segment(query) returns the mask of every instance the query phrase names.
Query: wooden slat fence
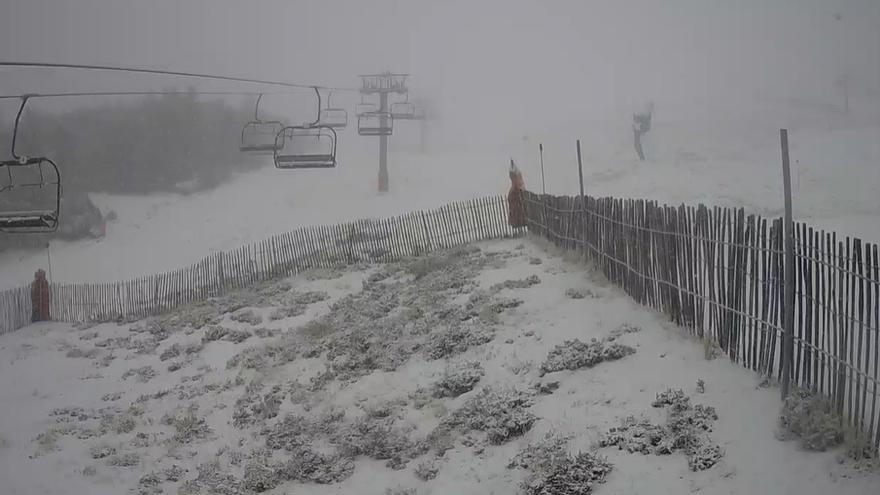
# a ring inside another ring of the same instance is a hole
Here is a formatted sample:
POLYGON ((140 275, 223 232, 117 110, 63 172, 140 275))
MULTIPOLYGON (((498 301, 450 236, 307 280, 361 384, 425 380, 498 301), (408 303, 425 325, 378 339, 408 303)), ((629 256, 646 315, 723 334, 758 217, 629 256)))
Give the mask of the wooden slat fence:
MULTIPOLYGON (((783 261, 782 220, 746 214, 743 210, 703 206, 668 206, 645 200, 541 195, 526 191, 524 198, 529 231, 564 249, 577 250, 637 301, 667 314, 671 320, 717 345, 730 359, 764 375, 780 379, 782 371, 783 261)), ((878 400, 880 349, 880 260, 877 246, 796 223, 795 260, 794 354, 791 383, 827 397, 851 426, 868 437, 876 449, 880 444, 880 406, 878 400)))
MULTIPOLYGON (((136 320, 260 282, 288 276, 313 268, 327 268, 359 262, 388 262, 466 243, 513 236, 515 232, 507 224, 507 199, 497 196, 452 203, 436 209, 408 213, 394 218, 361 220, 338 225, 305 227, 229 251, 213 253, 190 266, 163 273, 118 282, 63 284, 51 284, 51 312, 53 320, 69 322, 136 320)), ((32 317, 29 286, 0 292, 0 335, 28 325, 32 317)))

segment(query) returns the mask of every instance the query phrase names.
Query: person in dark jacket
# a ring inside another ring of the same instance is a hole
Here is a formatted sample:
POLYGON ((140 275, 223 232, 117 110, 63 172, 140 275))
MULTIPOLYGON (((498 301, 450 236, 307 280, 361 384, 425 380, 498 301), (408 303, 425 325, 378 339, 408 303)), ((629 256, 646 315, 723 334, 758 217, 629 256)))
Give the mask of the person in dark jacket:
POLYGON ((642 137, 650 130, 653 111, 653 102, 649 102, 643 110, 633 114, 633 121, 634 143, 635 148, 640 160, 645 161, 645 156, 642 144, 642 137))
POLYGON ((524 181, 521 172, 511 158, 509 174, 511 185, 508 195, 508 202, 509 214, 508 219, 509 225, 515 228, 521 228, 527 226, 525 209, 523 201, 524 181))
POLYGON ((49 308, 50 304, 50 294, 49 283, 46 278, 46 274, 44 270, 40 269, 35 272, 35 278, 31 286, 32 314, 32 322, 45 321, 50 321, 50 316, 49 308))

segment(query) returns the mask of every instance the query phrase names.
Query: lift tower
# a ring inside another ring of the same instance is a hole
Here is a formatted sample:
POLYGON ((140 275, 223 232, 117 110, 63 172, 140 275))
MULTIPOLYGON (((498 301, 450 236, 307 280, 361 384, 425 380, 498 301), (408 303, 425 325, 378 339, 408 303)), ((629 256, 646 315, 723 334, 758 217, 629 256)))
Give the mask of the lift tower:
POLYGON ((362 85, 359 93, 365 96, 379 95, 379 108, 373 117, 378 118, 378 132, 363 135, 377 135, 379 139, 379 163, 378 188, 380 192, 387 192, 389 188, 389 180, 387 166, 388 136, 391 132, 393 118, 389 106, 389 95, 395 93, 401 95, 407 95, 408 91, 406 84, 407 74, 385 72, 380 74, 361 75, 362 85))

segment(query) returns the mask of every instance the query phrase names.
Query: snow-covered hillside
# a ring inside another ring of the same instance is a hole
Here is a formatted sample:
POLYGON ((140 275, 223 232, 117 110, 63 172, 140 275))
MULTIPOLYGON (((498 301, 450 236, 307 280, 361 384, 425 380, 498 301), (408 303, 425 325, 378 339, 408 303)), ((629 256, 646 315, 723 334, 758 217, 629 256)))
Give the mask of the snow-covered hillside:
MULTIPOLYGON (((523 484, 547 487, 586 465, 593 492, 601 494, 762 493, 809 495, 876 493, 879 476, 837 461, 839 452, 806 453, 793 441, 777 441, 778 389, 760 387, 756 375, 721 358, 710 359, 705 347, 616 289, 597 281, 584 267, 551 255, 526 240, 508 240, 461 248, 395 264, 316 271, 236 293, 148 321, 77 329, 64 324, 40 324, 0 337, 0 473, 4 495, 52 494, 283 493, 395 495, 512 494, 523 484), (684 413, 707 429, 688 432, 688 447, 672 438, 665 455, 639 453, 638 437, 622 449, 597 446, 621 441, 620 425, 651 429, 659 435, 680 435, 664 424, 684 413), (662 395, 670 389, 682 391, 683 396, 662 395)), ((575 491, 546 493, 589 493, 583 478, 575 491)))

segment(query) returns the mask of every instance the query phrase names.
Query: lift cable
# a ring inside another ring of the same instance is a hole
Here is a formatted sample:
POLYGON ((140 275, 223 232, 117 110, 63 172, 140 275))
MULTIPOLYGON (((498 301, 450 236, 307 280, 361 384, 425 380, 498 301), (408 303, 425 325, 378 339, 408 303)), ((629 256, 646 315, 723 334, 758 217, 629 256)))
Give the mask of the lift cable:
MULTIPOLYGON (((6 61, 0 61, 0 67, 43 68, 57 68, 91 70, 164 75, 228 81, 304 89, 311 89, 317 86, 310 84, 300 84, 282 81, 256 79, 233 76, 229 76, 201 73, 185 72, 146 68, 113 66, 58 63, 6 61)), ((358 91, 360 89, 324 86, 318 86, 318 88, 337 91, 358 91)))

